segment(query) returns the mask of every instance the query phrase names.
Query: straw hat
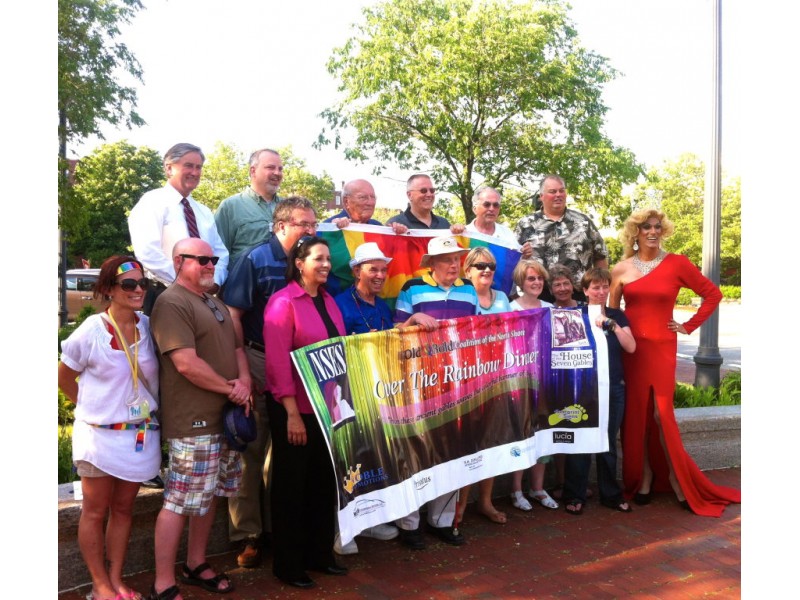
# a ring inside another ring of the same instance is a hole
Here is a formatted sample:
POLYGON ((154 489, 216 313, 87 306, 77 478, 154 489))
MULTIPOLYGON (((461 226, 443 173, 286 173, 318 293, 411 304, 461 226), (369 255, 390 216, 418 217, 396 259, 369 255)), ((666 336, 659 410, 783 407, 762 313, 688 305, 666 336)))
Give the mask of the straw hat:
POLYGON ((454 237, 444 236, 446 237, 436 237, 431 239, 428 244, 428 253, 423 256, 420 263, 421 268, 429 266, 431 257, 456 253, 467 253, 470 251, 459 246, 458 243, 454 237))

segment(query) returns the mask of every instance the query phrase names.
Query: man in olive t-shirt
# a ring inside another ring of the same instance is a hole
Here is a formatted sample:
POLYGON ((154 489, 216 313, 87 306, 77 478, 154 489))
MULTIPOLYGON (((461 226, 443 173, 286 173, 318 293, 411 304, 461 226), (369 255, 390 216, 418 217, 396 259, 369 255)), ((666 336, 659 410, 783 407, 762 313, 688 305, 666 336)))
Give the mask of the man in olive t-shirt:
POLYGON ((158 594, 169 595, 175 584, 175 562, 181 536, 187 517, 190 521, 186 564, 183 568, 184 579, 195 582, 203 580, 221 593, 233 590, 231 579, 207 566, 205 554, 215 512, 216 495, 230 496, 237 493, 241 472, 239 454, 228 446, 223 434, 222 411, 226 401, 249 406, 251 383, 246 355, 237 340, 229 312, 222 302, 207 293, 214 285, 215 257, 209 244, 199 238, 187 238, 176 243, 172 255, 176 278, 174 283, 157 298, 150 320, 152 334, 158 347, 160 362, 161 416, 162 436, 169 441, 170 470, 165 484, 164 503, 156 522, 155 537, 156 580, 153 587, 158 594))

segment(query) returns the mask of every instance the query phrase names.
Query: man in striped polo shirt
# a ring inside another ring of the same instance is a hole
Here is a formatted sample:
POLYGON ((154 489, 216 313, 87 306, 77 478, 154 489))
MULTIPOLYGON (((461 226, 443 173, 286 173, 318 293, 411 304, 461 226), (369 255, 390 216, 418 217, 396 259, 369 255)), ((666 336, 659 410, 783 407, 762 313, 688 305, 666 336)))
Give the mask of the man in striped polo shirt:
MULTIPOLYGON (((427 254, 422 256, 420 267, 429 267, 430 271, 421 277, 407 281, 399 294, 396 305, 395 323, 403 323, 415 313, 423 313, 438 320, 455 318, 477 314, 479 303, 477 294, 470 281, 460 279, 462 255, 469 250, 460 247, 454 237, 435 237, 429 241, 427 254)), ((454 530, 453 523, 456 511, 457 491, 439 497, 428 503, 428 525, 439 538, 452 545, 462 545, 465 538, 454 530)), ((426 547, 419 528, 419 511, 415 511, 397 521, 402 542, 413 549, 421 549, 426 547)))

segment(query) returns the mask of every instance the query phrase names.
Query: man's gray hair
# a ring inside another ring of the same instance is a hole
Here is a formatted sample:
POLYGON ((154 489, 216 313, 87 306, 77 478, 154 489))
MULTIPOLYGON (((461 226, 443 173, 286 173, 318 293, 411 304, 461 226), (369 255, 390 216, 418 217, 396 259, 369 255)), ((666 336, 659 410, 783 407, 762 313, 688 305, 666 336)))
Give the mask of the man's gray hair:
POLYGON ((272 149, 268 148, 263 148, 253 152, 250 156, 249 161, 249 166, 253 167, 257 166, 260 159, 261 154, 266 153, 270 153, 280 158, 280 154, 276 151, 272 149))
POLYGON ((410 176, 407 181, 407 191, 412 189, 411 187, 417 179, 423 178, 427 178, 433 181, 431 177, 427 174, 423 173, 417 173, 410 176))
POLYGON ((173 164, 180 160, 186 154, 194 152, 199 153, 204 163, 205 161, 205 157, 199 146, 187 143, 178 143, 173 146, 164 154, 163 165, 165 169, 168 165, 173 164))
POLYGON ((544 190, 545 185, 546 181, 551 179, 558 180, 564 188, 566 185, 565 180, 560 176, 556 174, 547 174, 541 181, 539 191, 540 195, 544 190))
POLYGON ((480 201, 480 195, 487 191, 491 191, 498 195, 498 197, 502 198, 502 196, 498 190, 489 186, 485 186, 481 185, 475 191, 472 197, 472 205, 473 209, 477 207, 480 201))

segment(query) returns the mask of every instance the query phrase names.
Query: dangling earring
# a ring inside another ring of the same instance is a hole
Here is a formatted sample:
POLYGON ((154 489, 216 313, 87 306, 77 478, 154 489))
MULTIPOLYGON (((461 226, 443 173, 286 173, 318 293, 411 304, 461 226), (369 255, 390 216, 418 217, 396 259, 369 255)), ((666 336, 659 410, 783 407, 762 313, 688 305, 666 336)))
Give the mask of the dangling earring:
POLYGON ((633 249, 635 252, 639 250, 638 240, 635 240, 633 244, 633 249))

